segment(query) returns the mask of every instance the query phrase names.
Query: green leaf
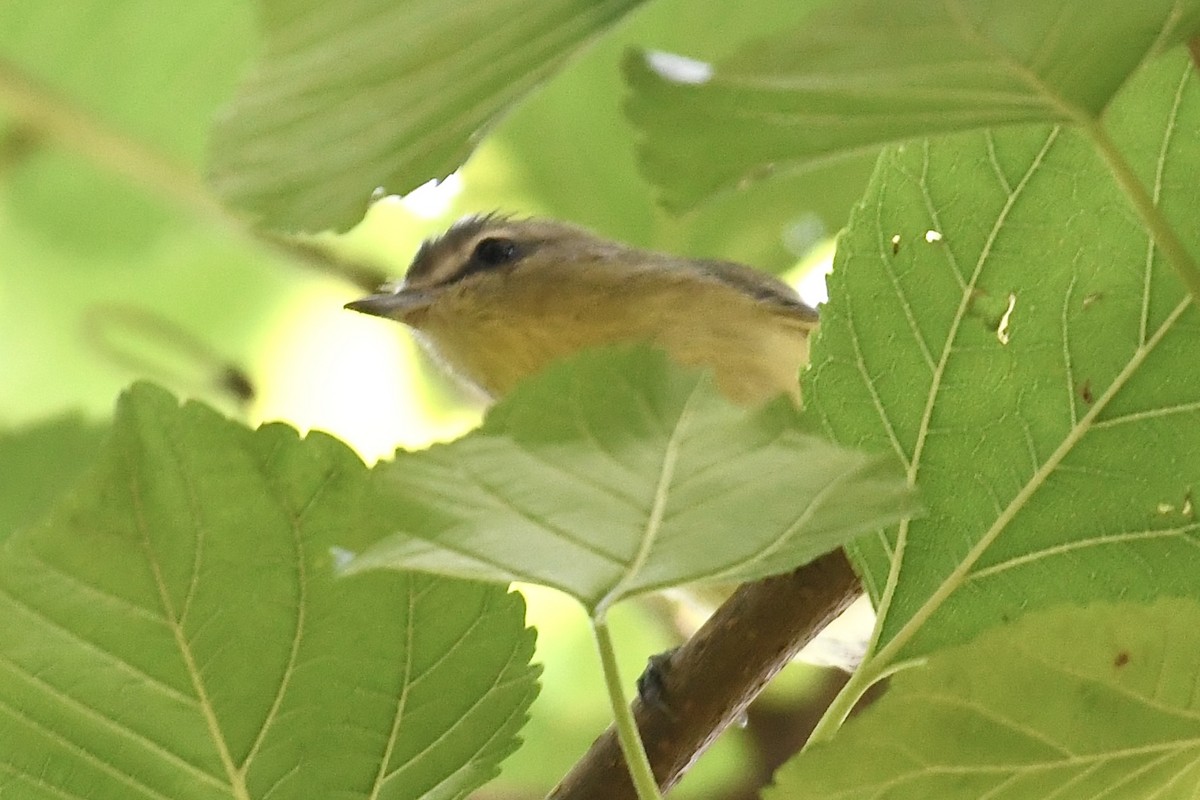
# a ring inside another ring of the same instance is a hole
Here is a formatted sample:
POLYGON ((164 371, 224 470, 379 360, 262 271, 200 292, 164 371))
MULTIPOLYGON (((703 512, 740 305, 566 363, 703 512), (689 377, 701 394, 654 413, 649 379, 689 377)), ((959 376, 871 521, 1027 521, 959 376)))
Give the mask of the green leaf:
POLYGON ((627 62, 628 80, 635 92, 627 111, 646 136, 642 152, 643 170, 671 207, 689 208, 714 193, 781 170, 811 169, 829 159, 912 137, 1008 124, 1096 118, 1137 66, 1200 30, 1200 2, 1161 0, 1142 2, 1078 0, 1056 3, 1027 0, 1000 3, 977 0, 852 0, 830 4, 812 14, 801 26, 748 45, 740 54, 691 77, 674 70, 656 53, 633 54, 627 62))
POLYGON ((281 424, 250 432, 195 404, 181 407, 161 390, 138 385, 120 401, 112 439, 98 467, 48 525, 16 533, 0 548, 0 725, 6 790, 22 797, 161 798, 463 797, 497 770, 535 693, 532 632, 524 630, 521 600, 493 587, 394 574, 335 580, 329 547, 336 537, 377 535, 380 524, 363 501, 367 470, 345 446, 322 434, 302 439, 281 424))
POLYGON ((619 67, 629 48, 651 46, 714 61, 734 51, 744 42, 795 25, 818 0, 744 0, 735 4, 676 0, 658 0, 643 7, 516 108, 489 135, 483 151, 463 168, 464 190, 455 207, 465 212, 498 207, 534 211, 573 221, 616 239, 681 255, 737 261, 775 272, 789 269, 814 241, 834 234, 845 225, 851 207, 860 199, 875 164, 873 154, 843 161, 790 180, 760 184, 745 192, 733 192, 689 215, 671 216, 660 213, 651 188, 639 174, 633 138, 636 132, 621 113, 628 92, 619 67))
POLYGON ((489 0, 449 7, 439 0, 357 0, 337 5, 306 0, 272 0, 266 4, 267 54, 216 128, 210 178, 219 195, 271 228, 314 231, 349 227, 360 220, 373 192, 380 186, 399 194, 454 171, 466 158, 482 135, 506 110, 563 65, 573 54, 639 4, 638 0, 489 0))
MULTIPOLYGON (((892 449, 921 489, 928 516, 856 543, 852 551, 882 617, 874 669, 935 651, 1028 610, 1059 604, 1181 595, 1200 599, 1200 531, 1195 498, 1200 484, 1200 382, 1194 379, 1200 318, 1171 266, 1163 261, 1086 138, 1070 129, 1042 127, 965 135, 888 150, 839 250, 805 396, 836 440, 851 446, 892 449)), ((1200 203, 1200 150, 1192 133, 1200 127, 1200 97, 1193 67, 1181 53, 1141 73, 1110 111, 1110 133, 1192 253, 1200 252, 1200 231, 1193 216, 1200 203)))
POLYGON ((590 611, 602 610, 625 597, 687 582, 744 580, 784 571, 813 559, 886 520, 893 521, 914 509, 914 500, 891 460, 844 449, 803 431, 797 411, 784 398, 754 413, 727 404, 704 374, 674 366, 659 351, 617 349, 583 353, 529 381, 491 410, 482 428, 458 441, 417 453, 405 453, 373 470, 383 506, 391 509, 399 533, 356 558, 349 569, 402 568, 500 581, 521 580, 553 586, 575 597, 590 611))
POLYGON ((47 514, 65 490, 69 488, 92 463, 102 444, 106 426, 86 423, 80 418, 72 416, 0 435, 0 482, 4 486, 0 496, 0 543, 16 530, 39 520, 47 514))
POLYGON ((1200 749, 1200 697, 1195 690, 1195 676, 1200 670, 1200 606, 1189 600, 1172 600, 1145 607, 1128 604, 1047 610, 989 632, 970 644, 936 654, 927 663, 900 673, 881 700, 848 724, 831 743, 813 747, 782 770, 768 798, 931 800, 964 798, 1086 800, 1105 796, 1126 800, 1184 800, 1195 797, 1200 749))

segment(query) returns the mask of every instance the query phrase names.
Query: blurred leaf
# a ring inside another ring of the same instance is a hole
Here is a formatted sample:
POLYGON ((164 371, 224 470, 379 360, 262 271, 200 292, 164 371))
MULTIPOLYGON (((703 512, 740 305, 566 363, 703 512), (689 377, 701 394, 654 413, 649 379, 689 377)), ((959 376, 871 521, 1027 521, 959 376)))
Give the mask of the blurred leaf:
MULTIPOLYGON (((861 538, 851 549, 882 617, 877 667, 932 652, 1029 610, 1059 604, 1178 595, 1200 598, 1200 531, 1196 503, 1200 476, 1200 386, 1193 367, 1200 344, 1200 315, 1083 135, 1067 128, 1032 128, 965 135, 888 150, 839 250, 805 395, 836 440, 850 446, 894 451, 920 489, 929 515, 880 536, 861 538)), ((1200 128, 1200 96, 1193 67, 1182 52, 1139 74, 1108 115, 1110 132, 1192 252, 1200 252, 1200 234, 1193 215, 1200 204, 1200 150, 1192 133, 1200 128)))
POLYGON ((345 229, 359 221, 376 187, 403 194, 433 178, 442 178, 459 167, 483 134, 508 108, 562 66, 568 58, 639 4, 638 0, 487 0, 450 7, 438 0, 365 0, 331 5, 310 0, 269 0, 266 5, 267 54, 216 128, 211 169, 212 183, 222 197, 269 227, 296 230, 345 229))
POLYGON ((491 587, 394 574, 335 581, 330 562, 333 539, 378 535, 381 522, 363 501, 367 470, 343 444, 317 433, 302 439, 281 424, 250 432, 195 404, 183 406, 155 387, 137 386, 120 402, 111 442, 94 472, 47 526, 17 532, 0 548, 0 700, 6 788, 17 795, 104 798, 310 798, 369 794, 380 798, 463 797, 496 771, 497 762, 510 750, 536 688, 529 665, 534 636, 523 628, 523 606, 517 597, 491 587))
POLYGON ((802 754, 782 770, 768 798, 931 800, 968 798, 1086 800, 1107 796, 1127 800, 1184 800, 1195 797, 1200 749, 1200 697, 1195 690, 1195 676, 1200 670, 1200 607, 1192 600, 1173 600, 1149 606, 1103 605, 1085 609, 1060 607, 986 633, 973 643, 940 653, 897 676, 882 699, 844 727, 836 739, 802 754))
POLYGON ((635 54, 627 62, 628 79, 634 91, 628 114, 644 132, 643 167, 670 207, 689 208, 716 192, 783 170, 809 169, 835 157, 918 136, 1017 123, 1093 119, 1099 115, 1125 80, 1143 63, 1200 30, 1200 2, 1170 0, 1043 3, 1037 0, 997 3, 984 0, 850 0, 815 11, 801 26, 748 45, 739 55, 694 74, 681 72, 657 53, 635 54))
POLYGON ((663 354, 642 349, 589 351, 529 381, 492 409, 481 429, 455 442, 417 453, 400 453, 394 462, 375 467, 376 486, 399 532, 352 561, 350 569, 401 568, 501 581, 520 580, 561 588, 594 612, 632 595, 693 581, 738 581, 780 572, 808 562, 864 531, 913 512, 915 501, 891 461, 839 448, 802 430, 797 410, 784 398, 754 413, 727 404, 704 374, 672 366, 663 354))
POLYGON ((46 114, 68 119, 73 141, 58 141, 36 127, 23 133, 30 142, 1 175, 14 216, 44 233, 49 242, 92 255, 98 252, 128 253, 151 242, 172 219, 164 206, 127 181, 128 152, 117 152, 95 143, 95 129, 124 138, 143 151, 137 158, 161 158, 184 178, 196 173, 216 107, 230 91, 251 50, 253 28, 249 5, 239 0, 211 0, 164 4, 155 0, 78 0, 67 4, 0 0, 0 109, 34 125, 46 114), (82 140, 90 141, 94 151, 83 153, 67 150, 82 140))
POLYGON ((75 482, 86 468, 90 467, 101 446, 106 429, 103 425, 87 423, 77 417, 68 417, 0 435, 0 484, 4 485, 0 497, 0 543, 16 530, 43 518, 60 498, 61 494, 75 482))
POLYGON ((831 236, 845 224, 851 205, 861 197, 875 159, 869 155, 791 180, 756 186, 749 191, 732 193, 683 217, 663 215, 636 164, 633 126, 621 111, 627 91, 619 66, 630 47, 686 52, 700 59, 718 59, 736 50, 741 42, 794 26, 818 0, 749 0, 735 4, 672 0, 658 0, 644 7, 542 87, 498 124, 481 150, 464 168, 465 190, 457 205, 462 214, 500 207, 551 215, 585 225, 615 239, 679 254, 739 261, 779 272, 794 265, 799 254, 784 237, 798 223, 819 235, 831 236))
MULTIPOLYGON (((253 7, 242 0, 194 0, 165 4, 152 0, 85 0, 59 4, 0 0, 0 303, 0 356, 5 378, 0 384, 0 413, 6 421, 39 420, 68 409, 98 418, 111 414, 114 396, 135 376, 101 350, 86 323, 95 305, 121 304, 146 310, 189 330, 224 357, 249 362, 250 345, 263 341, 264 319, 281 319, 277 310, 315 282, 312 277, 278 269, 281 259, 249 244, 229 227, 211 224, 217 207, 200 180, 198 167, 216 107, 231 91, 253 47, 253 7)), ((207 387, 175 384, 175 389, 203 394, 207 387)))
MULTIPOLYGON (((311 274, 281 269, 281 261, 207 226, 171 227, 154 246, 134 255, 65 251, 7 217, 0 202, 0 246, 5 266, 0 268, 0 359, 5 377, 0 383, 0 413, 9 423, 41 419, 67 411, 101 419, 111 416, 115 396, 133 379, 149 375, 111 357, 90 326, 98 306, 120 305, 137 308, 185 328, 221 357, 246 364, 256 385, 263 385, 279 361, 277 352, 258 353, 271 329, 266 323, 287 321, 287 307, 300 293, 328 292, 330 283, 311 274)), ((177 381, 171 389, 218 402, 223 399, 207 386, 177 381)), ((185 379, 187 372, 172 368, 152 375, 159 380, 185 379)), ((336 295, 326 303, 337 304, 336 295)))

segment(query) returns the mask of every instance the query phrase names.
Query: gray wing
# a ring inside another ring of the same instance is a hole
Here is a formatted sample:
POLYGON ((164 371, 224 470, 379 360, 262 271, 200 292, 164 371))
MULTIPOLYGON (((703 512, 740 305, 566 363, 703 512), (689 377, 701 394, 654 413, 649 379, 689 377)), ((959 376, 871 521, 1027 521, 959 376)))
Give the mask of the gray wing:
POLYGON ((792 287, 770 274, 734 262, 718 261, 697 261, 692 263, 705 274, 755 299, 768 304, 786 315, 795 317, 799 321, 813 325, 817 324, 819 320, 818 312, 803 302, 792 287))

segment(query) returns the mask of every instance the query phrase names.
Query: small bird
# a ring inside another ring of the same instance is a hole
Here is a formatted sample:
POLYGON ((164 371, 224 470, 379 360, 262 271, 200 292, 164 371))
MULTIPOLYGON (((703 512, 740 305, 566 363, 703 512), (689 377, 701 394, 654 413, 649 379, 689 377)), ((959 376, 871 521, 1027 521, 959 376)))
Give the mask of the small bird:
MULTIPOLYGON (((736 404, 754 406, 784 394, 800 405, 799 371, 809 360, 809 335, 818 327, 818 315, 791 287, 770 275, 736 263, 685 258, 639 249, 606 239, 584 229, 548 219, 520 219, 492 214, 466 217, 420 247, 399 288, 351 302, 346 308, 404 323, 447 369, 495 400, 504 395, 523 379, 586 347, 643 341, 660 347, 679 363, 713 369, 719 391, 736 404)), ((865 634, 811 643, 806 659, 853 668, 855 656, 829 656, 833 652, 865 650, 865 634)), ((702 605, 718 602, 726 592, 711 588, 689 594, 702 605)), ((648 673, 646 681, 662 680, 648 673)))
POLYGON ((679 364, 713 368, 718 389, 735 403, 751 407, 784 393, 800 403, 798 371, 808 360, 808 335, 819 325, 817 312, 802 302, 794 289, 772 276, 733 262, 689 259, 635 248, 605 239, 579 227, 547 219, 520 219, 493 214, 463 218, 440 236, 423 243, 398 288, 348 303, 349 309, 402 322, 413 329, 423 344, 452 372, 496 400, 529 375, 584 348, 628 342, 645 342, 662 348, 679 364))

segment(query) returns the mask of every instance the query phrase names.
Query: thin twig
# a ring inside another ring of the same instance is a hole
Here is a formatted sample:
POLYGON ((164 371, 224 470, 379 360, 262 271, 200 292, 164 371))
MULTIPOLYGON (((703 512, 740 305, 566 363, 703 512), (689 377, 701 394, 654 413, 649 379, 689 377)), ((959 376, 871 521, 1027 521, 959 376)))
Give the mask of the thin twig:
MULTIPOLYGON (((686 769, 728 725, 736 721, 771 678, 861 593, 861 583, 840 549, 786 575, 777 576, 741 586, 685 645, 671 655, 665 675, 665 702, 656 705, 635 701, 632 708, 656 778, 664 791, 676 783, 686 769)), ((610 727, 549 795, 550 800, 632 800, 636 798, 615 734, 610 727)))

